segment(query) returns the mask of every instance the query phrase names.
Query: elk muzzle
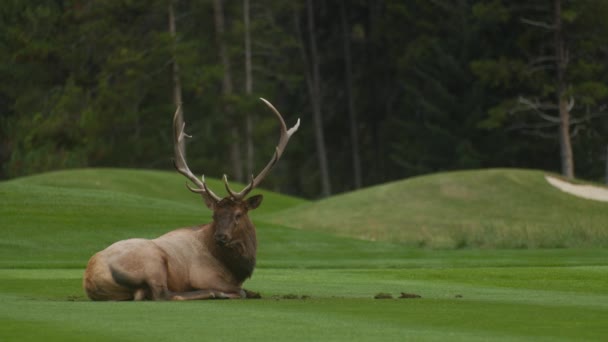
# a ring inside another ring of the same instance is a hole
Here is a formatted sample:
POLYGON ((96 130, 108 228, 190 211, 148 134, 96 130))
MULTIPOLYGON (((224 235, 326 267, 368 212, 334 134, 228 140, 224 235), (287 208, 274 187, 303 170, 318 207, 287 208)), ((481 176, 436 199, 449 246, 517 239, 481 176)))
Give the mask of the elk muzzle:
POLYGON ((230 238, 227 234, 219 232, 216 232, 214 235, 215 242, 220 246, 222 247, 227 245, 229 243, 230 239, 230 238))

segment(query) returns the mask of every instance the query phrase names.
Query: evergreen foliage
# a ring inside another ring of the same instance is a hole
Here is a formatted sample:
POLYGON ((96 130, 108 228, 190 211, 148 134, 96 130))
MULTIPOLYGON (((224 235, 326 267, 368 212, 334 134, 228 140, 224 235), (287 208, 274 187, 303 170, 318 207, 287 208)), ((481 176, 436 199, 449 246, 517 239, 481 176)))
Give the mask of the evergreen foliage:
POLYGON ((604 0, 504 1, 499 0, 373 1, 311 1, 316 27, 309 31, 307 1, 251 0, 250 25, 253 88, 250 94, 245 89, 245 30, 242 1, 223 1, 225 31, 220 37, 216 32, 213 1, 173 0, 177 31, 174 39, 169 32, 168 11, 170 0, 57 0, 4 0, 0 6, 0 163, 0 178, 10 178, 55 169, 91 166, 111 166, 171 169, 171 118, 174 111, 172 61, 179 63, 185 118, 193 138, 189 143, 188 158, 193 171, 218 177, 227 172, 233 179, 230 152, 233 126, 238 129, 243 162, 246 158, 246 116, 253 119, 254 170, 244 170, 244 175, 259 171, 272 153, 277 135, 276 122, 256 97, 268 98, 282 111, 289 126, 299 117, 303 118, 300 131, 265 187, 314 198, 323 192, 314 123, 322 126, 332 192, 349 191, 356 186, 351 149, 360 156, 362 186, 436 171, 490 167, 524 167, 560 171, 560 145, 557 123, 544 120, 560 116, 555 102, 558 83, 554 57, 553 4, 560 2, 563 43, 567 52, 563 97, 573 101, 569 124, 576 176, 592 180, 604 180, 608 126, 608 68, 606 64, 608 49, 608 5, 604 0), (318 63, 322 120, 315 123, 307 76, 314 63, 318 63), (234 90, 229 96, 221 92, 224 72, 218 49, 220 41, 226 44, 234 90), (318 61, 310 61, 310 34, 317 38, 318 61), (352 75, 346 75, 344 39, 348 38, 352 75), (351 121, 354 117, 357 149, 353 149, 351 121), (542 115, 530 108, 530 103, 544 105, 542 115), (341 25, 342 5, 346 19, 347 31, 341 25), (350 91, 355 115, 348 111, 350 91), (353 89, 346 90, 349 78, 353 89))

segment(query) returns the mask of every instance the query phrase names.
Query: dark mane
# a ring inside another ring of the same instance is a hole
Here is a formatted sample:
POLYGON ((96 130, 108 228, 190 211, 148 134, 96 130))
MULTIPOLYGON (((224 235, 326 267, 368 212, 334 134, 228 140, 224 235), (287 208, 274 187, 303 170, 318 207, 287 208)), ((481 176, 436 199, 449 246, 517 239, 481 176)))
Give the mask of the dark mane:
POLYGON ((256 264, 257 242, 256 233, 253 224, 249 223, 245 232, 240 233, 235 244, 227 246, 219 246, 212 238, 206 241, 207 248, 211 251, 212 255, 226 267, 240 284, 252 276, 256 264))

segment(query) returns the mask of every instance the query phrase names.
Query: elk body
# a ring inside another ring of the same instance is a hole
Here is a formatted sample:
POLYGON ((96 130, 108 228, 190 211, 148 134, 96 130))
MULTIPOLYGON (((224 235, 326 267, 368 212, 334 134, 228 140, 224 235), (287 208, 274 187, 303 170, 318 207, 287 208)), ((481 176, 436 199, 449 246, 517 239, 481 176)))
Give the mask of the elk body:
POLYGON ((224 174, 223 179, 228 195, 222 199, 207 187, 203 176, 200 180, 188 169, 181 143, 186 136, 184 126, 178 127, 177 111, 173 121, 174 137, 175 166, 178 172, 187 177, 196 187, 186 186, 192 191, 201 195, 207 207, 213 211, 213 222, 195 227, 178 229, 154 239, 131 239, 119 241, 97 253, 89 260, 83 279, 83 287, 91 300, 181 300, 223 298, 245 298, 253 294, 241 288, 244 281, 252 275, 256 262, 257 241, 255 228, 248 215, 249 211, 257 208, 262 203, 262 194, 245 198, 253 188, 257 187, 281 156, 291 136, 299 127, 299 121, 288 131, 280 113, 268 101, 261 99, 274 113, 280 122, 281 132, 279 143, 271 160, 261 172, 240 192, 232 191, 224 174))

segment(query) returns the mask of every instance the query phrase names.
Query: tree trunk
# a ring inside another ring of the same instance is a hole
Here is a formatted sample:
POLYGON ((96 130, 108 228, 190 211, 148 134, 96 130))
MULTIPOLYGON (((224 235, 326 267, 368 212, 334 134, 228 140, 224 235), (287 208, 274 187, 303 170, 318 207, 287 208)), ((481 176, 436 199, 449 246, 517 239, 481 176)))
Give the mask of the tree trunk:
POLYGON ((561 164, 562 174, 568 178, 574 178, 574 166, 570 132, 570 115, 566 98, 565 97, 566 87, 565 73, 568 62, 567 51, 564 45, 564 41, 562 31, 561 6, 561 0, 554 0, 555 49, 557 76, 557 99, 559 110, 560 125, 559 126, 559 133, 561 164))
MULTIPOLYGON (((243 4, 244 22, 244 32, 245 54, 245 91, 248 97, 251 97, 253 90, 252 65, 251 50, 250 23, 250 0, 244 0, 243 4)), ((253 133, 253 117, 252 113, 248 111, 246 114, 246 130, 245 134, 246 152, 246 171, 250 174, 254 174, 254 156, 253 133)))
POLYGON ((328 197, 331 193, 331 187, 323 128, 322 107, 322 101, 320 93, 320 81, 319 60, 317 47, 315 21, 312 0, 307 0, 308 33, 310 42, 310 81, 308 81, 310 98, 312 107, 314 131, 320 170, 321 185, 322 197, 328 197))
MULTIPOLYGON (((174 9, 174 1, 170 0, 168 7, 169 32, 172 39, 172 75, 174 87, 173 88, 173 101, 178 113, 177 123, 178 127, 182 127, 184 120, 183 116, 182 97, 182 91, 179 65, 177 61, 177 56, 176 47, 177 43, 175 18, 174 9)), ((179 141, 179 148, 185 156, 185 142, 183 139, 179 141)))
POLYGON ((605 173, 605 184, 608 184, 608 145, 606 145, 606 156, 605 173))
POLYGON ((559 102, 560 121, 559 130, 560 150, 562 174, 568 178, 574 178, 574 166, 570 132, 570 115, 568 109, 568 104, 566 100, 560 97, 559 102))
MULTIPOLYGON (((230 62, 224 37, 225 27, 224 21, 223 4, 223 0, 214 0, 213 4, 214 8, 214 13, 215 25, 218 43, 219 56, 224 69, 224 73, 222 85, 222 90, 225 101, 231 101, 231 96, 233 93, 233 87, 232 83, 230 62)), ((243 172, 243 164, 241 156, 240 144, 240 137, 238 127, 238 121, 234 114, 231 106, 225 102, 224 105, 224 114, 228 117, 229 129, 231 137, 230 142, 230 157, 235 179, 240 182, 244 181, 243 172)))
POLYGON ((386 99, 382 86, 384 77, 383 77, 381 52, 386 48, 382 40, 382 31, 380 22, 383 20, 381 8, 384 6, 382 1, 368 1, 369 7, 367 15, 366 49, 366 86, 369 100, 367 101, 366 111, 369 112, 365 116, 367 129, 371 141, 369 148, 372 152, 366 172, 368 176, 368 182, 376 183, 381 182, 385 179, 384 174, 385 170, 383 166, 385 162, 385 158, 386 154, 383 150, 383 136, 381 129, 385 114, 382 107, 378 105, 379 99, 386 99))
POLYGON ((350 32, 347 18, 345 1, 341 0, 340 5, 340 12, 343 35, 343 50, 345 62, 345 78, 347 94, 349 123, 350 129, 351 151, 354 180, 355 189, 359 189, 362 185, 361 166, 359 148, 359 141, 357 127, 357 117, 355 109, 354 100, 352 69, 352 59, 350 47, 350 32))

